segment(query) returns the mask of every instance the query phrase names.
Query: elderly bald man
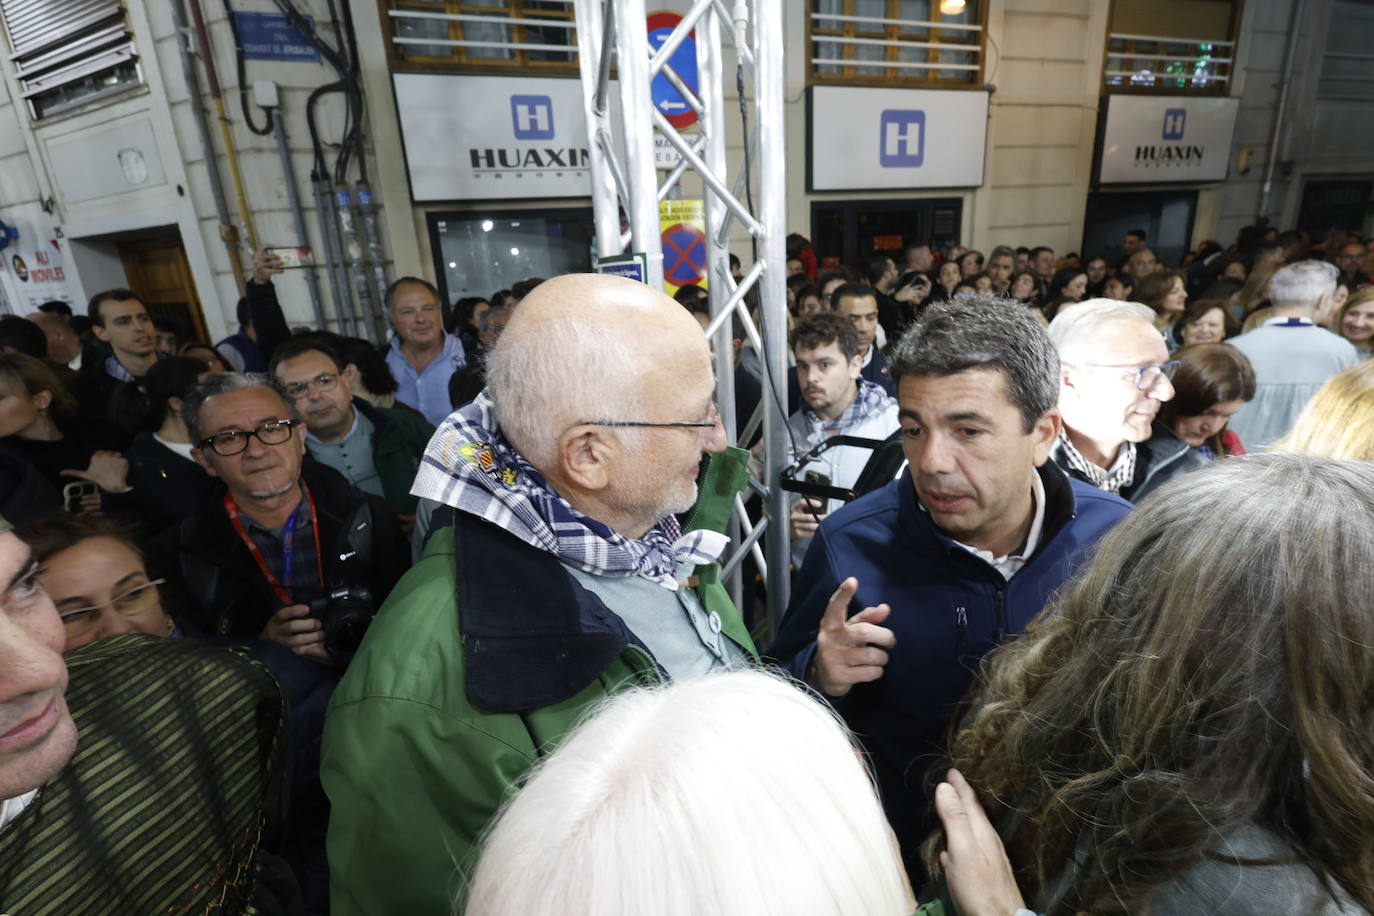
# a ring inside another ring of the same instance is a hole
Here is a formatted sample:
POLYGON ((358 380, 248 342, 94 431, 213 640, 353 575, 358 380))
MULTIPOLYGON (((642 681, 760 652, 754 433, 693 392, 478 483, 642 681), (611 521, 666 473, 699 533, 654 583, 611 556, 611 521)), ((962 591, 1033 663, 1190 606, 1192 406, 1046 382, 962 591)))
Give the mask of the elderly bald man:
POLYGON ((391 593, 332 700, 325 731, 322 776, 332 807, 328 844, 333 914, 447 914, 473 865, 476 840, 529 768, 557 744, 589 707, 623 686, 683 678, 755 661, 755 647, 715 573, 729 507, 745 480, 747 452, 727 448, 712 397, 714 385, 708 346, 694 317, 672 299, 642 284, 611 276, 565 275, 542 284, 520 303, 487 363, 487 390, 442 423, 428 447, 412 492, 440 503, 422 558, 391 593), (673 515, 687 511, 687 533, 673 515))

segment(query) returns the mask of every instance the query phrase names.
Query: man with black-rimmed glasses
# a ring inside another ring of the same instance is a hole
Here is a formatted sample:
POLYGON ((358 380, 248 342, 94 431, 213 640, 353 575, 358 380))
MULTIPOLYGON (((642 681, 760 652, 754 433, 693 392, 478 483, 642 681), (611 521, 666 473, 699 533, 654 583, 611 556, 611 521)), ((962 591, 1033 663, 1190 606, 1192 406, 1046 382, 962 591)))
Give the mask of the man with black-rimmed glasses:
POLYGON ((221 484, 201 509, 163 537, 151 556, 171 566, 165 575, 191 600, 185 615, 206 633, 263 638, 286 646, 302 657, 342 661, 348 648, 329 627, 330 610, 340 591, 349 591, 355 601, 365 589, 373 611, 382 602, 407 565, 407 550, 395 517, 380 498, 357 490, 334 470, 305 458, 305 423, 272 378, 263 375, 230 373, 210 376, 183 399, 182 413, 194 444, 193 458, 221 484))
POLYGON ((1175 396, 1170 377, 1177 363, 1170 362, 1163 337, 1154 327, 1154 312, 1143 304, 1096 298, 1060 311, 1049 327, 1049 335, 1058 350, 1061 362, 1060 410, 1064 426, 1050 457, 1073 477, 1136 502, 1168 480, 1206 461, 1156 417, 1161 404, 1175 396))

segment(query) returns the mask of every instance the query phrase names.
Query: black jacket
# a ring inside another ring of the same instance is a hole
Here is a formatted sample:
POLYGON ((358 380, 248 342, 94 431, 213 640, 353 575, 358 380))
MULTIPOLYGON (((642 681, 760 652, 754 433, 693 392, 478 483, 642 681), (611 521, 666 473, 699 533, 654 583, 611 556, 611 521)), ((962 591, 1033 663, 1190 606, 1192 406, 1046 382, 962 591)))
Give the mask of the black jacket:
POLYGON ((181 522, 199 509, 215 488, 215 482, 200 465, 177 454, 158 441, 150 431, 138 433, 125 453, 129 466, 127 481, 132 488, 132 498, 137 507, 140 521, 148 535, 155 535, 181 522))
MULTIPOLYGON (((1177 476, 1207 464, 1208 460, 1181 439, 1164 423, 1155 420, 1150 438, 1137 444, 1136 468, 1132 483, 1121 490, 1119 495, 1133 503, 1138 503, 1146 496, 1177 476)), ((1056 446, 1050 456, 1069 476, 1088 483, 1084 476, 1072 468, 1056 446)))
MULTIPOLYGON (((223 509, 224 486, 217 482, 197 512, 158 537, 149 553, 157 571, 187 603, 181 610, 193 626, 206 633, 256 637, 281 604, 223 509)), ((379 607, 409 564, 409 550, 395 517, 382 499, 356 490, 336 471, 306 458, 301 475, 314 497, 319 517, 325 581, 327 588, 365 587, 371 590, 375 607, 379 607)))

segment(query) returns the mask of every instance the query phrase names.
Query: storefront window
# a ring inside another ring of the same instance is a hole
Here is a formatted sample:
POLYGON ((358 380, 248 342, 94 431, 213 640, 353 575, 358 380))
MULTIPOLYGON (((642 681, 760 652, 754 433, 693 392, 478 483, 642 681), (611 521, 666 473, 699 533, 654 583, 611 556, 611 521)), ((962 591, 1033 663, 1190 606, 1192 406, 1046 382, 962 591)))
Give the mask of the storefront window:
POLYGON ((569 272, 590 271, 593 245, 593 221, 590 207, 492 212, 456 212, 430 213, 427 220, 444 302, 451 303, 464 296, 488 296, 517 282, 534 277, 546 278, 569 272))

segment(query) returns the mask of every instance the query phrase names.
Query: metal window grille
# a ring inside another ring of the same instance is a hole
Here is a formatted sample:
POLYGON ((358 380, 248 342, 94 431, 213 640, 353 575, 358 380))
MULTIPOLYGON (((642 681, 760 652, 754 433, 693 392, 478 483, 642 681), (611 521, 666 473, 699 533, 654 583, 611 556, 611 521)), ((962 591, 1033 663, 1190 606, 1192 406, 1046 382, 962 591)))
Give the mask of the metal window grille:
POLYGON ((119 0, 0 0, 0 14, 10 46, 10 58, 19 83, 20 93, 35 118, 47 117, 142 84, 142 76, 131 34, 119 0))
POLYGON ((393 67, 466 72, 521 72, 543 75, 577 75, 577 48, 572 0, 388 0, 389 46, 393 67))
POLYGON ((1225 94, 1233 68, 1235 42, 1116 33, 1111 33, 1108 38, 1104 84, 1110 90, 1159 90, 1189 94, 1225 94))
POLYGON ((982 85, 983 39, 980 3, 974 0, 957 13, 942 13, 940 0, 812 0, 809 21, 809 83, 822 84, 945 87, 972 87, 982 85))
POLYGON ((1336 0, 1332 8, 1331 22, 1322 56, 1318 85, 1318 99, 1353 101, 1374 101, 1374 53, 1369 46, 1369 37, 1374 29, 1374 4, 1349 0, 1336 0))

